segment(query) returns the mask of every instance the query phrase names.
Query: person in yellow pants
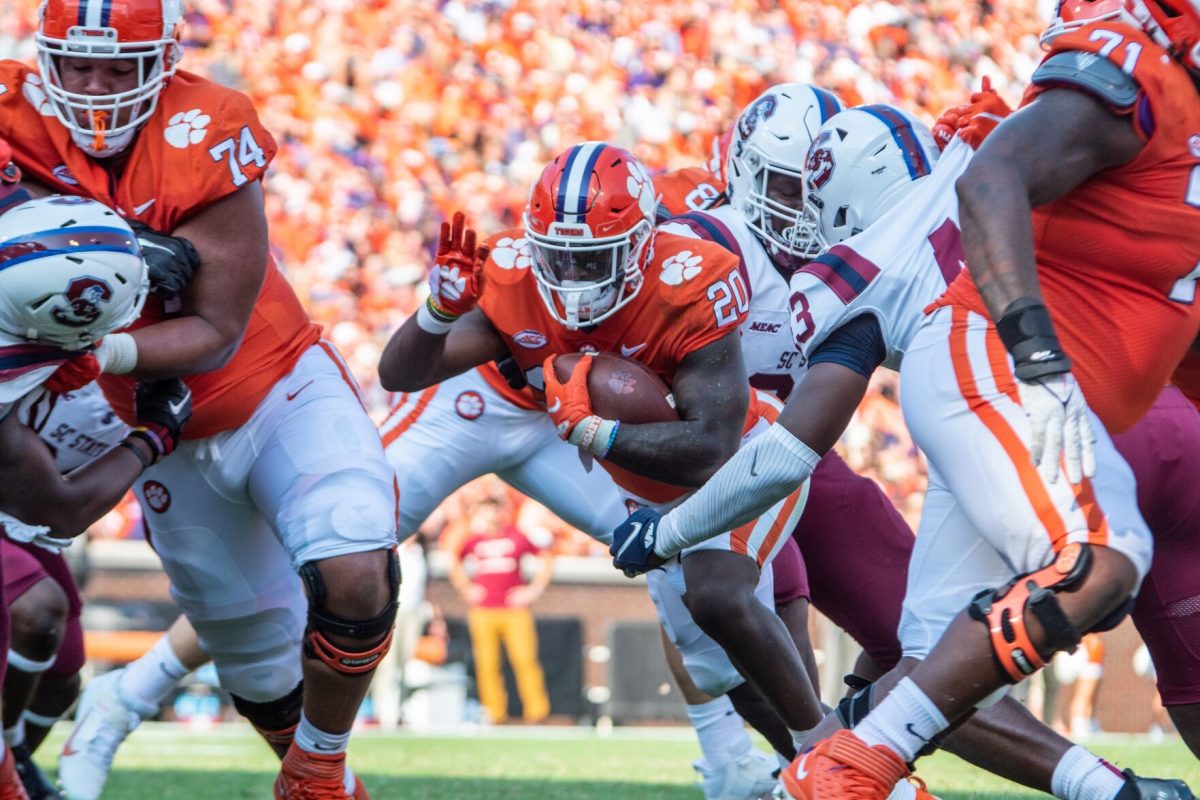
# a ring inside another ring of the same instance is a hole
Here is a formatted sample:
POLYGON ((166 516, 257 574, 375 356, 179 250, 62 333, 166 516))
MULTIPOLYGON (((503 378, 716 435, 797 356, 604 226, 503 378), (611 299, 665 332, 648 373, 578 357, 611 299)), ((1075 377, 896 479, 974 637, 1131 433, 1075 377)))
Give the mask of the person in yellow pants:
POLYGON ((501 670, 500 648, 503 643, 514 672, 526 723, 535 723, 545 719, 550 710, 542 669, 537 657, 537 639, 530 607, 541 595, 551 578, 552 554, 536 546, 508 520, 507 506, 495 498, 487 497, 476 506, 471 517, 471 533, 457 551, 451 567, 451 581, 469 605, 468 620, 474 654, 477 686, 481 703, 487 710, 494 724, 507 720, 508 699, 501 670), (533 579, 526 585, 521 572, 521 558, 526 555, 541 558, 533 579))

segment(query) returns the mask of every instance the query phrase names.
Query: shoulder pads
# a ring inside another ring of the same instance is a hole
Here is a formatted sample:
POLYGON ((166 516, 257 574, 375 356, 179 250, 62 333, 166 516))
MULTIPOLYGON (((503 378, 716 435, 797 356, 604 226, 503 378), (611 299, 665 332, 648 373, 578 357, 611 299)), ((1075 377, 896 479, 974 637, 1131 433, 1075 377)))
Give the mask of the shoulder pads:
POLYGON ((1032 82, 1040 86, 1061 85, 1077 88, 1118 109, 1129 109, 1136 103, 1141 91, 1137 81, 1112 61, 1096 54, 1080 51, 1065 51, 1050 56, 1037 68, 1032 77, 1032 82))

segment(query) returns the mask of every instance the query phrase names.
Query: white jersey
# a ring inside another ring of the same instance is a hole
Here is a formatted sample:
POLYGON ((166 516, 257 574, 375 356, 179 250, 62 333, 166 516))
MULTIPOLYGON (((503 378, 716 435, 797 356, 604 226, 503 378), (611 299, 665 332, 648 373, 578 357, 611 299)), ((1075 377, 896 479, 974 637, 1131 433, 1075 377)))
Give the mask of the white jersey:
MULTIPOLYGON (((765 249, 744 221, 742 215, 729 205, 713 209, 690 212, 660 225, 659 229, 672 234, 714 241, 741 258, 748 292, 748 313, 740 328, 742 351, 749 382, 755 388, 772 393, 784 401, 794 385, 800 360, 790 330, 789 288, 786 280, 775 268, 765 249)), ((740 287, 731 287, 735 298, 740 287)))
POLYGON ((956 137, 938 160, 931 174, 896 206, 866 230, 834 246, 794 273, 791 279, 792 334, 803 365, 829 334, 861 314, 873 314, 879 322, 886 349, 884 365, 895 370, 925 317, 924 309, 941 295, 962 267, 964 257, 960 235, 958 204, 954 183, 969 164, 975 150, 956 137))
POLYGON ((79 390, 59 395, 40 389, 33 391, 21 400, 18 411, 20 421, 35 431, 52 452, 61 471, 68 472, 102 455, 121 441, 127 435, 128 427, 120 420, 107 402, 97 383, 93 382, 79 390))

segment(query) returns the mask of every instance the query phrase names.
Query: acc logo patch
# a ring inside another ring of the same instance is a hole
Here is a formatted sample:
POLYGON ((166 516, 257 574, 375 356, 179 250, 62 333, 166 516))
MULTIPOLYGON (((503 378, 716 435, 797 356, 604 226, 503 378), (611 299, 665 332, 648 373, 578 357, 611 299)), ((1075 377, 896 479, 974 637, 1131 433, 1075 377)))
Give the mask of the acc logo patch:
POLYGON ((483 414, 485 407, 484 399, 479 393, 473 390, 468 390, 459 394, 455 401, 455 409, 459 416, 466 420, 474 420, 479 418, 483 414))
POLYGON ((155 480, 148 480, 143 485, 143 493, 148 506, 155 512, 160 514, 165 512, 169 509, 171 502, 171 496, 167 487, 163 484, 155 480))
POLYGON ((528 349, 536 349, 545 346, 548 340, 545 334, 540 331, 532 329, 526 329, 519 332, 512 337, 514 342, 519 345, 528 349))
POLYGON ((63 294, 70 306, 55 306, 51 311, 52 317, 61 324, 71 327, 84 327, 94 322, 101 314, 101 304, 111 300, 113 293, 111 286, 105 281, 89 276, 83 276, 72 280, 63 294))

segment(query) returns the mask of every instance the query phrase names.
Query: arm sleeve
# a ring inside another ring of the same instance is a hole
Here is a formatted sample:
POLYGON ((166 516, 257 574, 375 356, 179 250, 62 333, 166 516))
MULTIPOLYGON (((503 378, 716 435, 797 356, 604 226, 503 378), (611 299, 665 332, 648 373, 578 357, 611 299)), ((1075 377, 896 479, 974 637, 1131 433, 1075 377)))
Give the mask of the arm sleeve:
POLYGON ((660 523, 654 549, 659 556, 669 558, 687 548, 753 520, 794 491, 811 473, 820 459, 819 455, 779 424, 774 424, 738 451, 709 481, 682 504, 665 515, 660 523))
POLYGON ((810 358, 810 366, 819 363, 837 363, 869 379, 875 370, 886 359, 886 348, 878 319, 872 314, 862 314, 841 326, 826 337, 810 358))

